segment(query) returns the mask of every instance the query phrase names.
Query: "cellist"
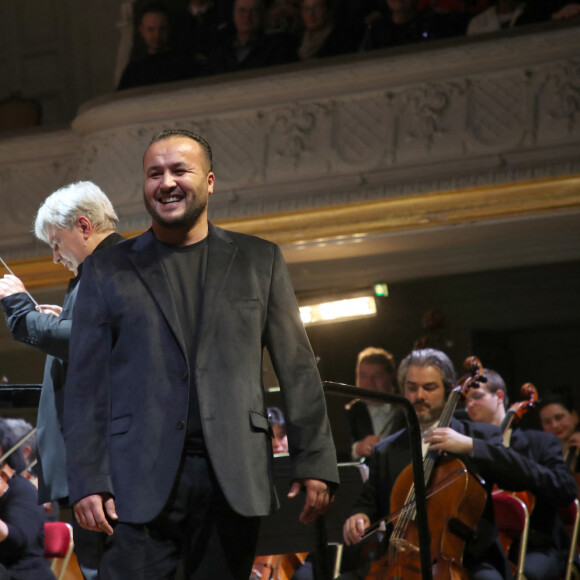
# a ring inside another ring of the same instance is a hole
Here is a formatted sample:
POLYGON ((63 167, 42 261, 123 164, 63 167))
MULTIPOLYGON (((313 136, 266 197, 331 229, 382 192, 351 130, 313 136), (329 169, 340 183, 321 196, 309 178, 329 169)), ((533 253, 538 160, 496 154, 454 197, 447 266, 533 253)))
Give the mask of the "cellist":
MULTIPOLYGON (((527 550, 524 566, 524 573, 527 580, 557 580, 565 574, 569 540, 564 526, 557 514, 557 508, 569 504, 576 498, 577 490, 575 481, 563 460, 559 442, 555 436, 538 430, 527 430, 515 429, 511 436, 509 447, 536 464, 537 477, 530 480, 529 490, 535 497, 535 503, 531 516, 527 550)), ((505 419, 508 400, 505 383, 498 373, 489 369, 484 369, 484 376, 488 380, 477 389, 473 389, 467 394, 466 401, 467 413, 472 420, 501 426, 505 419)), ((510 549, 510 556, 517 553, 517 546, 513 543, 510 549)))
MULTIPOLYGON (((524 459, 515 462, 513 458, 517 454, 502 445, 501 431, 495 426, 452 419, 449 427, 438 427, 438 423, 455 380, 455 373, 452 363, 443 352, 431 348, 411 352, 401 363, 398 370, 398 379, 404 395, 414 406, 422 430, 424 454, 426 450, 449 453, 458 456, 471 471, 479 474, 484 478, 487 497, 483 514, 472 538, 468 541, 463 556, 463 565, 471 578, 479 580, 498 580, 511 578, 511 573, 499 539, 493 511, 491 492, 494 482, 504 489, 520 490, 526 486, 528 478, 537 476, 532 464, 524 459)), ((370 476, 353 509, 354 514, 344 523, 343 532, 345 542, 350 545, 358 542, 371 522, 388 515, 390 495, 397 478, 410 461, 410 443, 407 430, 402 430, 392 435, 373 448, 370 464, 370 476)), ((366 575, 363 569, 352 575, 363 579, 366 575)))

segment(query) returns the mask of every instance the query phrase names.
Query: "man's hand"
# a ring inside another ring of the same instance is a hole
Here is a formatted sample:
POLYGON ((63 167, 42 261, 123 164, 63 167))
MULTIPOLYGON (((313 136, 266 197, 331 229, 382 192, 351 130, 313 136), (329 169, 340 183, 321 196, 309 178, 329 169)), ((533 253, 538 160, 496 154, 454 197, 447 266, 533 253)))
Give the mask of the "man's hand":
POLYGON ((44 314, 48 314, 52 315, 56 317, 59 317, 62 311, 62 307, 57 305, 51 305, 41 304, 43 305, 38 305, 37 310, 42 313, 44 314))
POLYGON ((580 432, 575 432, 574 431, 568 440, 568 446, 571 447, 580 447, 580 432))
POLYGON ((430 436, 424 440, 430 444, 430 450, 437 451, 444 451, 459 455, 468 455, 472 453, 473 449, 473 438, 463 435, 448 427, 443 428, 441 427, 433 430, 430 436))
POLYGON ((26 289, 24 285, 21 280, 17 277, 10 274, 6 274, 0 280, 0 299, 2 299, 17 293, 26 293, 26 289))
POLYGON ((356 443, 354 450, 357 455, 367 457, 371 455, 372 450, 373 446, 380 442, 380 438, 375 435, 369 435, 356 443))
POLYGON ((333 499, 333 495, 330 491, 328 486, 325 482, 315 479, 298 479, 293 482, 287 498, 295 498, 303 487, 306 492, 306 497, 304 507, 299 517, 299 521, 304 524, 312 522, 318 515, 325 513, 333 499))
POLYGON ((103 494, 95 494, 87 496, 78 501, 74 505, 74 510, 77 521, 83 528, 94 531, 103 531, 109 535, 113 535, 113 529, 106 519, 105 511, 110 520, 118 520, 113 497, 109 494, 105 493, 103 494))
POLYGON ((365 513, 359 513, 352 516, 346 520, 343 526, 343 535, 346 545, 352 545, 358 543, 364 534, 365 529, 370 526, 370 519, 365 513))

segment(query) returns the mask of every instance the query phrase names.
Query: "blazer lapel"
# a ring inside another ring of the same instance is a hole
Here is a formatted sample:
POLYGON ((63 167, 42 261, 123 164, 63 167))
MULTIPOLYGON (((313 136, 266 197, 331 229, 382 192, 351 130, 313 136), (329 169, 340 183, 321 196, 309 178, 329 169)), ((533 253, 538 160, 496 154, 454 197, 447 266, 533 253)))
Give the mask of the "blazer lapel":
POLYGON ((201 353, 210 336, 210 330, 216 326, 211 324, 221 302, 224 287, 237 251, 237 247, 227 233, 223 230, 209 223, 208 256, 202 310, 201 331, 199 337, 199 352, 201 353))
POLYGON ((139 237, 128 256, 135 267, 138 274, 149 291, 166 319, 185 356, 186 354, 184 340, 170 286, 155 244, 154 235, 150 229, 139 237))

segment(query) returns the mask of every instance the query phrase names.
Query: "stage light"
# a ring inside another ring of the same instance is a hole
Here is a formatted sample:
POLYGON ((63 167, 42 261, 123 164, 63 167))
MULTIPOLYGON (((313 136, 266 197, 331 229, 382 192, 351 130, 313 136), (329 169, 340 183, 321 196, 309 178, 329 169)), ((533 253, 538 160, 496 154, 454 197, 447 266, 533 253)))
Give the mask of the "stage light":
POLYGON ((374 316, 376 316, 376 307, 375 296, 359 296, 337 300, 304 305, 300 309, 301 319, 305 326, 359 319, 374 316))
POLYGON ((380 297, 387 297, 388 295, 388 287, 386 283, 375 283, 373 287, 374 289, 375 296, 380 297))

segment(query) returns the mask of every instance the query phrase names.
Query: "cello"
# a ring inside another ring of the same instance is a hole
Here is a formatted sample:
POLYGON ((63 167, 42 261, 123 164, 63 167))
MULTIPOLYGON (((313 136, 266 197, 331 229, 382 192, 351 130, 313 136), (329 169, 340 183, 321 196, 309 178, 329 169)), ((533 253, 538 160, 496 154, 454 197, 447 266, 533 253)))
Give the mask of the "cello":
MULTIPOLYGON (((435 580, 451 579, 456 580, 468 580, 468 573, 462 566, 463 551, 466 543, 481 518, 488 495, 480 480, 468 471, 462 461, 455 457, 428 452, 423 462, 427 501, 428 523, 431 536, 430 550, 433 576, 435 580)), ((416 505, 412 466, 408 465, 398 476, 393 487, 390 500, 390 516, 387 521, 393 523, 393 528, 385 554, 378 560, 372 562, 367 580, 409 580, 421 578, 420 554, 416 521, 416 505)), ((439 421, 439 427, 449 426, 459 399, 465 396, 470 388, 485 380, 481 363, 476 357, 469 357, 465 360, 464 367, 467 373, 452 390, 439 421)), ((384 521, 379 523, 379 528, 384 526, 384 521)))

